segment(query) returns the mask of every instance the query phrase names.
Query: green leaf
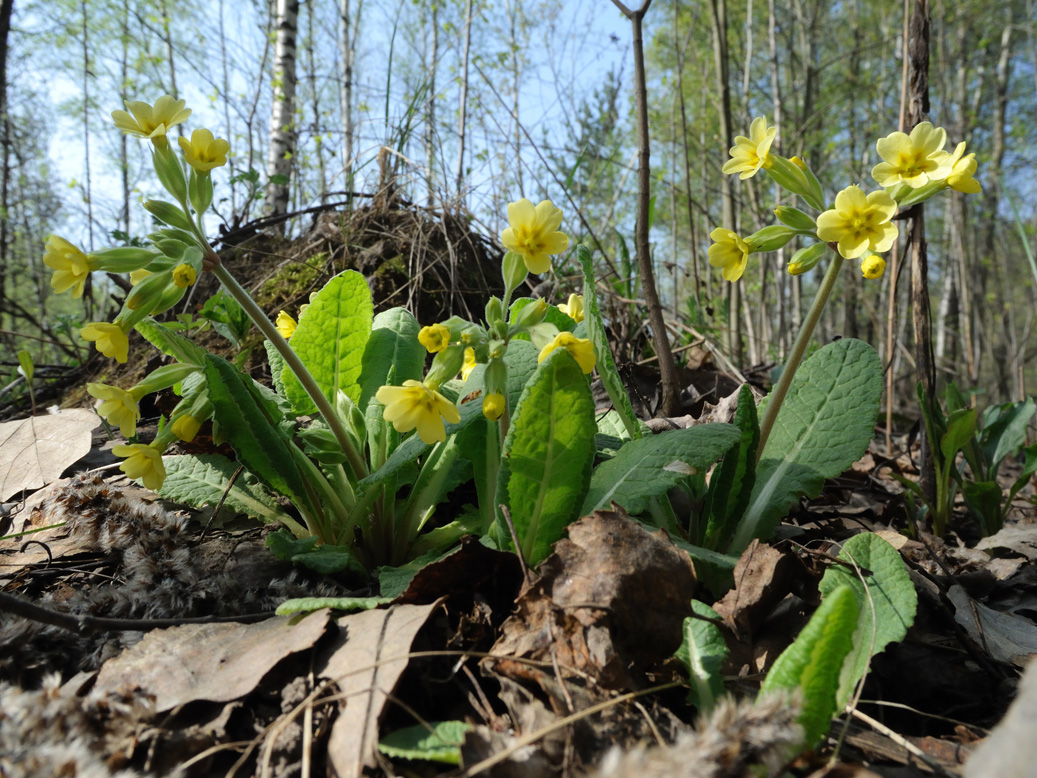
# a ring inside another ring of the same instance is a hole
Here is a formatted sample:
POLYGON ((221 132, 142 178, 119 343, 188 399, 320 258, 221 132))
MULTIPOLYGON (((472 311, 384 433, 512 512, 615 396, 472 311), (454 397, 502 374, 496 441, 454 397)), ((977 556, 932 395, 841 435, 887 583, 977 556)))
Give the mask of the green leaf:
POLYGON ((17 357, 19 364, 19 371, 25 378, 27 383, 31 385, 33 381, 34 373, 34 364, 30 352, 24 349, 17 352, 17 357))
POLYGON ((309 613, 327 608, 340 611, 351 612, 375 609, 381 605, 390 603, 392 599, 381 597, 306 597, 289 599, 280 604, 275 611, 278 616, 289 615, 300 613, 309 613))
POLYGON ((265 543, 267 547, 276 558, 283 561, 290 561, 298 555, 307 553, 315 548, 319 539, 315 536, 298 538, 286 529, 282 528, 267 535, 265 543))
POLYGON ((173 358, 182 363, 195 365, 200 367, 203 363, 207 352, 188 339, 167 328, 150 317, 146 317, 135 325, 136 331, 149 342, 164 354, 173 358))
POLYGON ((946 431, 942 436, 940 442, 940 451, 943 459, 944 467, 952 467, 957 453, 972 440, 975 433, 977 413, 974 408, 953 411, 948 415, 946 423, 946 431))
POLYGON ((706 619, 720 620, 719 615, 708 606, 694 599, 691 604, 696 617, 686 617, 683 623, 683 641, 675 655, 684 665, 689 677, 688 701, 696 706, 700 714, 710 712, 723 692, 723 680, 720 669, 728 654, 728 648, 721 631, 716 625, 706 619))
POLYGON ((454 765, 460 765, 461 749, 466 733, 472 729, 471 725, 461 721, 445 721, 441 722, 431 722, 426 725, 417 725, 394 731, 381 740, 378 747, 380 752, 389 757, 416 760, 422 760, 454 765))
MULTIPOLYGON (((563 349, 557 349, 544 360, 525 388, 512 416, 512 422, 502 447, 504 452, 498 478, 497 499, 507 504, 526 561, 531 567, 547 556, 553 543, 562 537, 565 528, 574 518, 587 489, 594 455, 594 403, 587 380, 571 355, 563 349)), ((510 537, 503 527, 500 537, 510 537)))
POLYGON ((630 437, 637 439, 643 436, 641 424, 634 411, 627 392, 616 367, 602 318, 597 297, 590 249, 582 244, 577 245, 577 254, 584 276, 584 300, 585 320, 589 336, 594 346, 597 362, 597 369, 615 410, 619 415, 630 437))
POLYGON ((726 454, 723 461, 710 480, 705 514, 709 516, 703 545, 713 549, 721 549, 726 547, 737 528, 738 522, 748 504, 756 474, 756 456, 760 433, 754 396, 749 385, 745 384, 740 389, 734 421, 735 426, 739 429, 741 437, 737 447, 726 454))
POLYGON ((881 652, 888 644, 903 640, 916 615, 917 596, 907 568, 898 552, 884 539, 873 533, 860 533, 845 542, 838 558, 871 573, 864 575, 863 582, 855 569, 839 565, 829 566, 819 585, 822 596, 828 599, 838 587, 847 586, 855 593, 858 605, 857 625, 853 640, 853 647, 843 667, 836 702, 837 709, 841 710, 849 700, 857 684, 865 674, 871 657, 881 652))
POLYGON ((825 479, 838 476, 864 454, 872 437, 882 391, 882 370, 876 351, 869 345, 856 339, 844 338, 821 348, 802 364, 796 374, 759 461, 753 491, 727 552, 737 554, 744 550, 754 538, 767 536, 801 496, 817 497, 825 479))
POLYGON ((222 358, 212 355, 205 355, 204 370, 210 399, 214 408, 214 432, 219 439, 227 441, 234 449, 241 462, 271 489, 303 505, 309 505, 306 486, 288 446, 293 445, 281 426, 282 418, 276 408, 264 397, 254 381, 222 358))
POLYGON ((426 351, 418 340, 420 325, 407 309, 396 307, 378 314, 374 319, 372 329, 363 351, 362 366, 359 379, 360 391, 358 404, 361 409, 365 409, 377 390, 388 383, 390 374, 395 385, 401 385, 406 380, 421 380, 426 351))
POLYGON ((824 600, 795 641, 778 657, 761 686, 760 695, 774 691, 800 689, 802 693, 802 709, 799 720, 804 729, 806 747, 814 747, 828 731, 831 719, 840 709, 836 703, 844 660, 853 648, 853 637, 857 624, 858 601, 851 586, 843 585, 833 590, 824 600))
POLYGON ((688 475, 688 468, 703 472, 739 441, 740 437, 738 430, 730 424, 704 424, 630 441, 619 450, 614 458, 598 466, 593 473, 590 488, 581 508, 581 515, 587 515, 598 509, 608 509, 613 501, 624 507, 631 515, 644 511, 650 499, 664 494, 688 475))
MULTIPOLYGON (((291 345, 314 378, 323 393, 334 404, 340 390, 356 403, 360 397, 360 387, 357 382, 361 374, 363 354, 371 332, 373 308, 370 289, 362 274, 348 270, 331 279, 315 296, 302 316, 291 339, 291 345)), ((298 414, 312 413, 317 410, 292 370, 285 370, 282 375, 286 394, 298 414)))
POLYGON ((215 454, 167 456, 163 459, 167 475, 159 493, 166 499, 198 507, 222 503, 232 513, 241 513, 268 523, 298 524, 282 510, 275 497, 262 486, 254 475, 246 471, 240 473, 229 490, 227 486, 240 466, 223 456, 215 454))
POLYGON ((969 512, 976 520, 984 537, 994 534, 1002 528, 1004 524, 1002 510, 1003 493, 999 483, 991 481, 981 481, 975 482, 965 478, 960 486, 969 512))
POLYGON ((975 473, 973 477, 993 480, 999 466, 1005 457, 1016 452, 1024 446, 1026 442, 1028 423, 1037 410, 1033 398, 1028 398, 1024 401, 1000 406, 994 414, 989 407, 984 414, 982 438, 982 449, 988 465, 988 473, 984 474, 975 473), (988 421, 988 416, 994 417, 988 421))
POLYGON ((275 392, 282 397, 285 397, 285 391, 283 381, 283 372, 285 365, 285 361, 283 357, 277 349, 268 339, 264 344, 268 359, 269 367, 275 392))

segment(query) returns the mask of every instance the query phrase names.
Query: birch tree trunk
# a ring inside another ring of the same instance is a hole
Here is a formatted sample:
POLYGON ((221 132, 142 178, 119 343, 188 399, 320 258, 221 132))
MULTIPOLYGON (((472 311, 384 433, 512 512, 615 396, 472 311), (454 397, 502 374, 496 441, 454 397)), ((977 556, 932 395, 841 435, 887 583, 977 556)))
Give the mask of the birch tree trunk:
MULTIPOLYGON (((288 208, 292 162, 296 141, 295 111, 297 27, 299 0, 276 0, 276 31, 274 63, 272 115, 270 124, 267 174, 269 179, 266 189, 266 215, 280 215, 286 213, 288 208)), ((275 230, 283 233, 284 227, 282 222, 275 230)))
POLYGON ((339 25, 338 46, 339 50, 340 112, 343 133, 342 142, 342 164, 346 191, 352 192, 354 144, 356 129, 353 108, 353 98, 354 66, 356 46, 356 35, 362 8, 362 0, 358 0, 355 15, 351 12, 351 0, 339 0, 339 25))
POLYGON ((429 97, 426 103, 426 118, 423 136, 427 173, 426 183, 428 205, 431 209, 435 206, 436 199, 435 182, 436 177, 435 152, 436 125, 435 124, 437 96, 436 86, 437 82, 439 39, 438 2, 433 0, 431 4, 431 38, 427 77, 429 85, 428 93, 429 97))

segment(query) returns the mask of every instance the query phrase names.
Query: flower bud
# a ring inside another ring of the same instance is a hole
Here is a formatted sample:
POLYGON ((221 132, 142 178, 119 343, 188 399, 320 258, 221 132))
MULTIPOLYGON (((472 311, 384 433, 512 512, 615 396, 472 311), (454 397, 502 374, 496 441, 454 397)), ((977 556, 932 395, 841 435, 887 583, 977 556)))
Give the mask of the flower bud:
POLYGON ((457 376, 461 369, 464 362, 464 347, 460 345, 449 346, 437 353, 426 377, 424 383, 431 388, 436 389, 443 383, 457 376))
POLYGON ((193 266, 186 263, 182 263, 174 268, 172 272, 172 279, 174 284, 181 289, 185 289, 194 284, 197 278, 197 272, 193 266))
POLYGON ((863 277, 872 280, 878 279, 883 275, 886 265, 886 261, 880 256, 876 254, 870 254, 862 259, 861 268, 863 277))
POLYGON ((484 397, 482 405, 482 410, 485 417, 491 421, 498 421, 503 414, 506 407, 506 401, 504 395, 500 393, 490 393, 484 397))
POLYGON ((828 247, 826 243, 818 242, 802 248, 795 252, 787 268, 788 273, 792 275, 798 275, 806 272, 816 266, 824 254, 828 247))
POLYGON ((178 207, 170 203, 160 200, 146 200, 143 204, 144 208, 161 221, 168 225, 190 231, 192 228, 192 224, 188 216, 178 207))
POLYGON ((91 254, 91 265, 93 269, 116 273, 130 273, 146 267, 162 255, 149 248, 127 246, 107 249, 91 254))
POLYGON ((544 321, 548 311, 548 305, 545 299, 539 298, 526 303, 520 310, 513 314, 512 331, 517 332, 523 331, 529 327, 535 326, 544 321))
POLYGON ((816 223, 814 219, 802 211, 796 208, 788 206, 779 206, 774 211, 775 216, 784 224, 793 229, 801 232, 816 233, 816 223))
POLYGON ((771 225, 760 230, 744 239, 751 253, 773 251, 783 247, 798 233, 794 230, 783 225, 771 225))
POLYGON ((523 259, 521 254, 509 250, 505 255, 502 262, 502 275, 505 285, 506 293, 509 293, 518 287, 525 279, 529 272, 523 259))
POLYGON ((178 156, 168 144, 155 144, 153 151, 153 163, 155 171, 164 188, 179 201, 184 201, 187 197, 187 182, 182 165, 178 156))
POLYGON ((485 316, 488 327, 492 329, 499 322, 504 322, 503 302, 496 296, 491 296, 485 307, 485 316))

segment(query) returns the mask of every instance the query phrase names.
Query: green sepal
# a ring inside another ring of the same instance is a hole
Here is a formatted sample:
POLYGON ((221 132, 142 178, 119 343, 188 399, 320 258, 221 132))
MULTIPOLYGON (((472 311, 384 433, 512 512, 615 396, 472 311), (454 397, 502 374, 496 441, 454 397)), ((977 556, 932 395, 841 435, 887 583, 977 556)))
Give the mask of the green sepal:
POLYGON ((167 225, 187 231, 191 230, 193 226, 190 218, 186 215, 182 209, 175 205, 161 200, 148 200, 143 203, 144 208, 155 217, 167 225))

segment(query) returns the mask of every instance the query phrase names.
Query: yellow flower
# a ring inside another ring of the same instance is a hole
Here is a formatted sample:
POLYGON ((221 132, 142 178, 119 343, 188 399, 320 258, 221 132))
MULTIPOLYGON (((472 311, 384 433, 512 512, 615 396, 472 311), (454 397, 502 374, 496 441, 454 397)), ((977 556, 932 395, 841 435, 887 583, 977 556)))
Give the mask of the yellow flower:
POLYGON ((54 292, 60 294, 71 288, 73 298, 82 297, 86 280, 92 270, 90 259, 77 247, 57 235, 50 235, 47 240, 43 262, 55 271, 50 282, 54 292))
POLYGON ((129 276, 130 283, 135 286, 153 273, 146 268, 141 268, 130 273, 129 276))
POLYGON ((279 334, 286 340, 290 339, 294 333, 297 327, 297 323, 286 311, 282 310, 278 313, 275 323, 276 328, 279 334))
POLYGON ((140 478, 145 488, 155 491, 160 489, 166 476, 161 451, 150 445, 135 444, 113 446, 112 451, 116 456, 123 457, 125 461, 120 466, 120 470, 129 478, 135 480, 140 478))
POLYGON ((817 220, 817 234, 819 239, 826 242, 837 242, 839 254, 845 258, 858 258, 868 250, 882 252, 889 250, 898 235, 898 227, 890 221, 897 209, 896 202, 884 190, 878 190, 867 195, 857 186, 853 185, 843 190, 836 196, 835 207, 820 214, 817 220))
POLYGON ((191 110, 185 108, 186 100, 178 100, 168 95, 163 95, 156 100, 154 106, 138 101, 127 102, 126 106, 129 112, 117 110, 111 114, 116 127, 128 134, 153 140, 156 145, 163 146, 166 141, 165 135, 172 127, 185 121, 191 115, 191 110))
POLYGON ((528 271, 534 274, 540 274, 550 270, 550 260, 549 255, 558 254, 565 251, 569 244, 569 237, 558 231, 562 218, 562 212, 548 200, 544 200, 535 206, 527 199, 523 198, 507 205, 509 225, 501 234, 501 241, 507 249, 521 255, 528 271))
POLYGON ((567 314, 571 318, 578 323, 584 320, 584 301, 582 296, 577 294, 570 294, 567 303, 558 305, 558 309, 563 313, 567 314))
POLYGON ((721 268, 723 277, 726 281, 735 282, 740 278, 744 272, 750 250, 749 245, 735 232, 722 228, 716 228, 709 234, 714 243, 709 247, 708 254, 710 266, 721 268))
POLYGON ((95 342, 96 349, 105 356, 110 358, 114 357, 119 363, 126 363, 128 356, 128 339, 126 334, 118 324, 103 322, 94 322, 80 329, 80 334, 85 340, 95 342))
POLYGON ((451 334, 449 328, 438 323, 424 327, 419 331, 418 340, 425 347, 429 353, 438 353, 443 351, 449 346, 451 339, 451 334))
POLYGON ((195 283, 197 277, 197 273, 193 266, 189 264, 184 263, 175 267, 172 272, 172 278, 173 282, 178 288, 185 289, 195 283))
POLYGON ((132 437, 136 432, 136 424, 140 417, 137 401, 137 397, 133 392, 99 383, 88 383, 86 387, 89 394, 102 401, 97 411, 111 425, 118 426, 122 435, 126 438, 132 437))
POLYGON ((193 130, 190 141, 181 135, 178 141, 187 162, 197 173, 206 173, 227 163, 227 154, 230 149, 229 141, 221 138, 214 138, 212 132, 207 129, 202 128, 193 130))
POLYGON ((877 141, 876 146, 878 153, 884 160, 873 168, 872 175, 881 187, 889 187, 903 182, 912 188, 918 188, 932 181, 946 178, 951 171, 950 156, 943 148, 946 141, 946 131, 942 128, 934 128, 930 122, 922 122, 913 128, 910 135, 900 132, 895 132, 877 141))
POLYGON ((766 121, 763 117, 756 117, 750 125, 750 137, 736 136, 735 145, 730 150, 731 159, 723 165, 722 170, 724 174, 740 173, 739 178, 743 180, 752 177, 762 167, 770 167, 769 150, 776 136, 777 128, 773 127, 768 128, 766 121))
POLYGON ((506 407, 504 395, 500 393, 491 393, 485 396, 482 405, 482 410, 485 417, 491 421, 497 421, 502 415, 506 407))
POLYGON ((192 441, 200 429, 201 425, 201 421, 188 414, 183 414, 174 419, 171 424, 171 430, 176 437, 181 440, 187 442, 192 441))
POLYGON ((463 381, 467 381, 469 375, 474 369, 478 363, 476 361, 474 348, 469 347, 464 350, 464 361, 461 370, 461 377, 463 381))
POLYGON ((561 332, 539 352, 538 364, 557 348, 564 348, 574 357, 583 373, 588 374, 592 372, 596 363, 596 358, 591 340, 578 338, 570 332, 561 332))
POLYGON ((880 278, 883 274, 886 266, 886 261, 880 256, 876 254, 872 254, 862 259, 861 268, 863 277, 872 280, 880 278))
POLYGON ((419 437, 425 444, 445 441, 444 420, 451 423, 460 422, 460 415, 456 406, 436 390, 432 389, 417 381, 407 379, 402 386, 382 386, 376 393, 375 398, 386 406, 382 415, 385 420, 391 422, 397 431, 403 433, 416 429, 419 437))
POLYGON ((966 142, 962 141, 958 145, 950 157, 951 172, 946 179, 947 185, 954 190, 965 193, 979 193, 981 189, 979 182, 973 177, 978 165, 975 159, 975 154, 971 153, 963 157, 966 142))

